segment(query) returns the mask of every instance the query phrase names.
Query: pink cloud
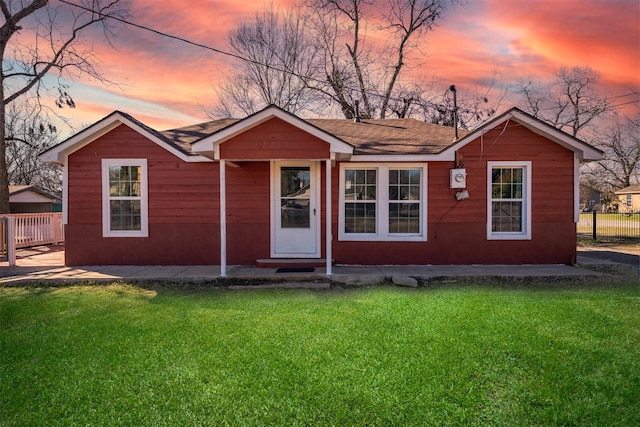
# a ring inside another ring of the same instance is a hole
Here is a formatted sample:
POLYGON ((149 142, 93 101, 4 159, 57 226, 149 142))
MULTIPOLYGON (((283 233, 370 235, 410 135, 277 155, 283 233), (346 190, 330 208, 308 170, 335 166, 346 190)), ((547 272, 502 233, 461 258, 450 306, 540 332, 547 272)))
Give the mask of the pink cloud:
POLYGON ((613 82, 626 82, 637 87, 640 68, 640 3, 634 0, 605 1, 595 0, 567 0, 560 2, 535 1, 531 2, 514 2, 502 0, 492 0, 487 3, 488 18, 496 27, 514 33, 513 46, 518 47, 517 53, 526 52, 540 58, 539 63, 549 62, 556 69, 560 66, 588 66, 603 73, 605 80, 613 82))
MULTIPOLYGON (((612 96, 640 89, 640 4, 635 0, 575 0, 553 1, 475 0, 464 7, 451 8, 435 30, 428 35, 422 49, 412 54, 410 73, 439 81, 445 88, 452 84, 471 90, 485 85, 498 73, 498 79, 507 84, 530 75, 547 80, 562 66, 588 65, 602 73, 602 82, 608 85, 612 96)), ((141 111, 128 111, 154 127, 169 122, 183 124, 189 118, 206 120, 203 108, 215 104, 214 86, 221 80, 233 62, 226 56, 143 30, 119 24, 114 42, 115 49, 105 43, 103 35, 96 30, 87 34, 100 61, 99 69, 109 78, 122 85, 106 89, 118 99, 129 98, 132 102, 125 105, 141 111), (148 109, 143 105, 158 105, 157 110, 148 109), (175 118, 167 117, 167 111, 175 111, 175 118)), ((191 0, 188 7, 173 7, 170 1, 136 0, 133 4, 131 21, 164 32, 225 51, 227 32, 243 20, 251 20, 267 3, 263 0, 238 2, 230 0, 219 1, 191 0)), ((102 108, 101 104, 116 107, 123 102, 86 92, 87 99, 78 99, 80 105, 87 105, 87 117, 93 116, 97 120, 115 108, 102 108)), ((274 1, 274 6, 291 7, 296 0, 274 1)), ((85 85, 100 87, 97 83, 82 80, 85 85)))

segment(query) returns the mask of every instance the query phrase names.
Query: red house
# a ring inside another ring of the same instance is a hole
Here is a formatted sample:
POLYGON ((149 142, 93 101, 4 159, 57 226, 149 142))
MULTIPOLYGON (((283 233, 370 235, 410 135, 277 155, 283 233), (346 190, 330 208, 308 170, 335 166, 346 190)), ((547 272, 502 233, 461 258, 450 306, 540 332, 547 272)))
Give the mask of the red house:
POLYGON ((579 198, 579 163, 602 158, 599 150, 515 108, 457 139, 453 128, 429 124, 413 119, 360 120, 328 119, 303 120, 272 105, 244 119, 223 119, 159 133, 126 114, 117 111, 41 155, 43 161, 62 163, 64 171, 63 205, 67 265, 219 265, 224 277, 227 265, 264 265, 294 259, 325 265, 330 276, 332 262, 343 264, 512 264, 574 263, 576 256, 576 226, 579 198))

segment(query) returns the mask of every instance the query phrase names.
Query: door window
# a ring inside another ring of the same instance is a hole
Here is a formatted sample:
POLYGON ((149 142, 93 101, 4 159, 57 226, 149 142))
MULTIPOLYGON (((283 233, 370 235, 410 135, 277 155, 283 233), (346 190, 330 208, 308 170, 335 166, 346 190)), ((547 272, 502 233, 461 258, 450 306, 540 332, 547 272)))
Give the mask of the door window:
POLYGON ((280 178, 281 183, 280 188, 281 224, 281 228, 310 228, 310 217, 311 175, 309 167, 282 167, 280 178))

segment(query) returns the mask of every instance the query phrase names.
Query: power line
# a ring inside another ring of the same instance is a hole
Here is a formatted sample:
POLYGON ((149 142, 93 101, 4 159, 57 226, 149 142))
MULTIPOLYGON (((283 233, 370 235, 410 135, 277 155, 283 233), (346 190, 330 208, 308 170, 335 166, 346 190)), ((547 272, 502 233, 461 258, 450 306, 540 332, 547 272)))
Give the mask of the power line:
POLYGON ((76 4, 66 0, 58 0, 59 2, 96 14, 104 18, 111 19, 133 27, 154 33, 158 35, 173 39, 182 42, 228 56, 245 61, 254 62, 238 55, 215 48, 210 46, 195 42, 179 36, 175 36, 140 24, 137 24, 115 16, 106 14, 81 5, 76 4))
MULTIPOLYGON (((309 76, 304 76, 290 70, 287 70, 239 55, 200 43, 192 41, 183 37, 170 34, 157 30, 147 26, 131 22, 124 19, 97 11, 85 6, 73 3, 67 0, 57 0, 62 3, 96 14, 106 19, 111 19, 130 26, 181 42, 197 47, 201 48, 245 62, 260 66, 277 72, 290 74, 300 79, 304 82, 313 82, 323 84, 328 82, 309 76)), ((364 91, 366 95, 374 97, 383 97, 378 93, 374 92, 364 91)), ((404 99, 391 96, 389 100, 404 102, 404 99)))
MULTIPOLYGON (((166 33, 147 26, 135 23, 122 18, 97 11, 85 6, 74 3, 67 0, 57 0, 60 2, 86 11, 100 16, 106 19, 111 19, 127 25, 187 44, 214 52, 229 57, 273 70, 278 72, 290 74, 304 81, 312 81, 318 83, 324 84, 327 82, 315 78, 311 76, 304 76, 290 70, 286 70, 230 52, 204 44, 192 41, 183 37, 166 33)), ((639 92, 631 92, 629 93, 606 98, 608 100, 616 99, 640 94, 639 92)), ((640 99, 619 104, 609 106, 615 108, 622 106, 640 102, 640 99)), ((381 96, 380 94, 373 92, 364 92, 370 96, 381 96)), ((390 96, 390 100, 403 102, 405 100, 390 96)), ((553 106, 540 109, 541 111, 550 110, 554 110, 553 106)))
MULTIPOLYGON (((170 34, 154 29, 150 27, 125 20, 125 19, 103 13, 92 9, 85 6, 76 4, 66 0, 57 0, 60 2, 98 15, 107 19, 111 19, 136 28, 154 33, 155 34, 214 52, 223 55, 246 62, 261 66, 282 73, 287 73, 306 81, 313 81, 317 83, 326 83, 325 81, 317 79, 311 76, 304 76, 290 70, 287 70, 239 55, 200 43, 192 41, 183 37, 170 34)), ((368 95, 375 96, 382 96, 376 93, 367 92, 368 95)), ((396 100, 401 100, 396 98, 390 98, 396 100)))

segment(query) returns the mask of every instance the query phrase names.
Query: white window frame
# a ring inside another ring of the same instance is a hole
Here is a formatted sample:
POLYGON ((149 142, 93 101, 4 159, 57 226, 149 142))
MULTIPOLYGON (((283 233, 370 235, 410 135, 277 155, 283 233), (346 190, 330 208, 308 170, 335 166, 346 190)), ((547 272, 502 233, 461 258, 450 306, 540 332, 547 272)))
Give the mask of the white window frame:
POLYGON ((103 237, 148 237, 148 188, 147 165, 147 159, 102 159, 102 223, 103 237), (141 230, 111 230, 111 224, 109 186, 109 166, 140 166, 140 177, 141 193, 140 197, 141 205, 141 230))
POLYGON ((531 222, 532 214, 531 193, 532 171, 532 161, 489 161, 487 164, 487 240, 531 240, 531 222), (495 168, 518 168, 523 169, 523 193, 522 202, 524 205, 522 211, 524 217, 522 221, 523 226, 523 230, 519 232, 496 232, 492 231, 492 170, 495 168))
POLYGON ((338 241, 427 241, 427 163, 341 163, 339 174, 340 178, 339 189, 338 241), (389 170, 400 170, 419 169, 421 172, 420 217, 419 221, 420 227, 419 233, 389 233, 389 170), (345 175, 345 170, 363 170, 361 169, 376 170, 376 233, 345 233, 345 201, 345 175))

